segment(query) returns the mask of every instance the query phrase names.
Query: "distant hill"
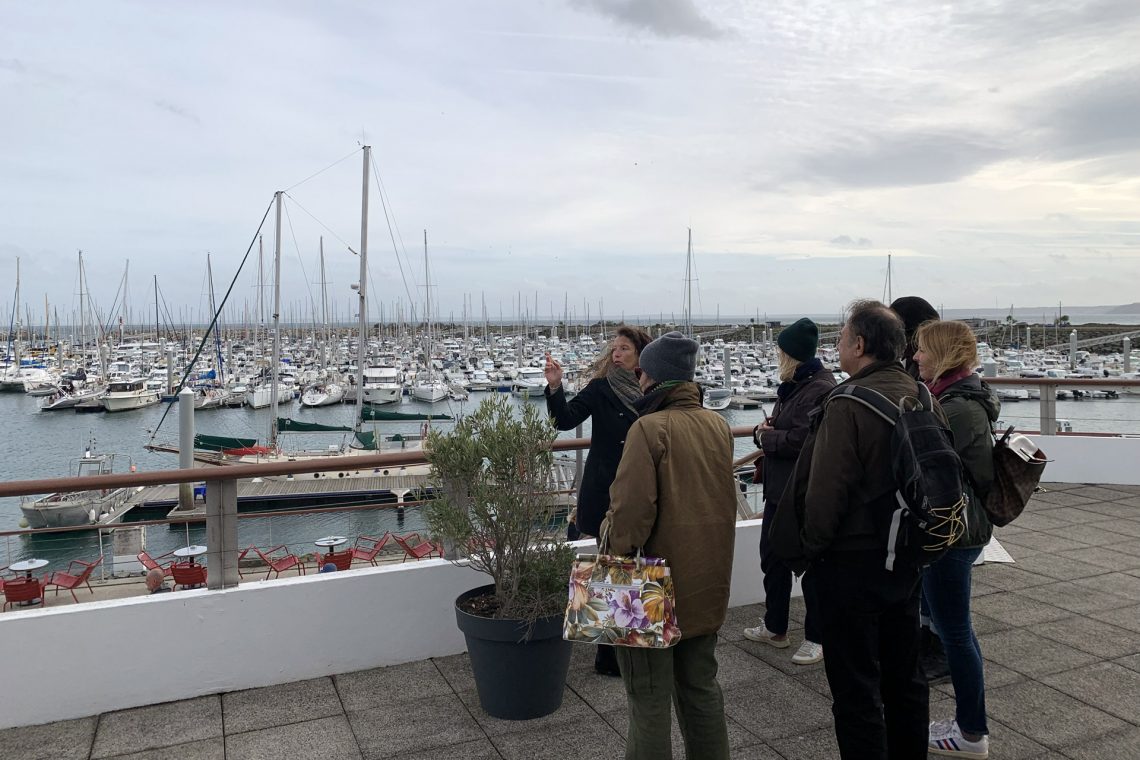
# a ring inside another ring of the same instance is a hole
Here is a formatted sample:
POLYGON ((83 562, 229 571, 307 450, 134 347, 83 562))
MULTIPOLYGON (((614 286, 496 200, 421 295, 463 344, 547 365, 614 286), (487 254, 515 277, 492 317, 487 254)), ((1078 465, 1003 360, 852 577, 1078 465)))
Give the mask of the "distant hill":
POLYGON ((1111 308, 1104 313, 1109 314, 1140 314, 1140 302, 1136 302, 1127 305, 1123 305, 1111 308))

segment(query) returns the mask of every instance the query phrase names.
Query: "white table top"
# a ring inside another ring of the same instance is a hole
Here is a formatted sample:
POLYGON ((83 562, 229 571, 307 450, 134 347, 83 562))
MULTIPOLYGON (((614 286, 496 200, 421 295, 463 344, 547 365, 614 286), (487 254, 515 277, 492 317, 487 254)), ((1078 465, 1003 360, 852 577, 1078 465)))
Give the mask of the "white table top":
POLYGON ((34 558, 14 563, 9 566, 9 569, 16 572, 30 572, 46 566, 50 563, 48 560, 34 558))
POLYGON ((341 536, 328 536, 323 538, 315 540, 314 544, 318 546, 331 548, 337 546, 347 543, 348 538, 341 536))
POLYGON ((193 557, 198 556, 207 552, 207 547, 200 545, 192 545, 174 550, 172 554, 179 557, 193 557))

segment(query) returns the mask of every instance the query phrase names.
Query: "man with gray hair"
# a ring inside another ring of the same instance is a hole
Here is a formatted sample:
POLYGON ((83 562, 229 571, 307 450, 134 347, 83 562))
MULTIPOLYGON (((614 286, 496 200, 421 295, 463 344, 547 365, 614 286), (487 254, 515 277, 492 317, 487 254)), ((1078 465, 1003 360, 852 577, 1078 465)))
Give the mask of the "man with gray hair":
MULTIPOLYGON (((920 568, 896 561, 892 570, 886 567, 888 527, 896 493, 891 447, 893 427, 865 405, 839 400, 834 392, 826 397, 775 515, 772 528, 773 550, 799 573, 810 564, 815 580, 837 741, 843 760, 869 760, 926 757, 929 719, 928 686, 918 667, 920 568)), ((902 319, 882 303, 870 300, 853 302, 837 343, 841 368, 851 376, 845 383, 875 390, 895 404, 918 393, 916 382, 901 365, 906 339, 902 319)))
POLYGON ((730 757, 722 692, 717 681, 716 640, 727 611, 735 534, 736 488, 732 470, 733 441, 728 425, 720 415, 702 408, 699 388, 694 381, 698 343, 677 332, 670 332, 647 345, 640 354, 636 375, 644 396, 635 403, 640 416, 627 433, 620 465, 610 489, 610 507, 601 531, 611 553, 626 554, 638 550, 668 560, 676 594, 675 609, 682 639, 669 649, 614 648, 626 690, 630 716, 626 748, 626 759, 671 758, 671 707, 676 706, 687 757, 720 760, 730 757))

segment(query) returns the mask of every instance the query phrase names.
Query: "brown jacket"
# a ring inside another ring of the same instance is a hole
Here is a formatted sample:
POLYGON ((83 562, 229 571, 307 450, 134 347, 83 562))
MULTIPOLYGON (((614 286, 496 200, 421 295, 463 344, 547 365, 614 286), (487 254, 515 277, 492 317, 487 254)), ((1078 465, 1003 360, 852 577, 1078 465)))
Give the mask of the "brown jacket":
POLYGON ((714 633, 723 625, 728 604, 735 535, 736 486, 732 470, 733 439, 724 418, 701 407, 699 389, 695 383, 682 383, 648 394, 643 400, 642 416, 630 428, 619 467, 610 491, 610 508, 601 530, 609 529, 609 549, 616 554, 631 553, 642 546, 646 555, 667 558, 674 580, 678 625, 686 638, 714 633))
MULTIPOLYGON (((891 460, 891 426, 862 404, 843 400, 825 402, 817 429, 805 444, 796 465, 792 480, 782 497, 771 529, 774 553, 798 572, 806 568, 808 563, 826 553, 884 551, 886 547, 876 509, 887 515, 896 489, 891 460)), ((917 396, 916 382, 898 362, 878 362, 864 369, 844 382, 874 389, 896 404, 903 396, 917 396)))

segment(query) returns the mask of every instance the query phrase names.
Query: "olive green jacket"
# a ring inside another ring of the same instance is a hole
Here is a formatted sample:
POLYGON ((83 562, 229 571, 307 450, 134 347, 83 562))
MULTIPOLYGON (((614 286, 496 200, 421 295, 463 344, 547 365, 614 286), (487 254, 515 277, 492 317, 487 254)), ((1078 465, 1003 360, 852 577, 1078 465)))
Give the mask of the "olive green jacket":
POLYGON ((675 583, 677 623, 685 638, 714 633, 723 625, 728 603, 734 550, 737 490, 732 468, 733 441, 729 427, 719 414, 701 408, 699 386, 690 382, 662 388, 645 396, 638 405, 641 416, 630 428, 610 494, 610 508, 601 530, 608 533, 609 550, 618 554, 632 553, 641 546, 645 554, 667 559, 675 583))

